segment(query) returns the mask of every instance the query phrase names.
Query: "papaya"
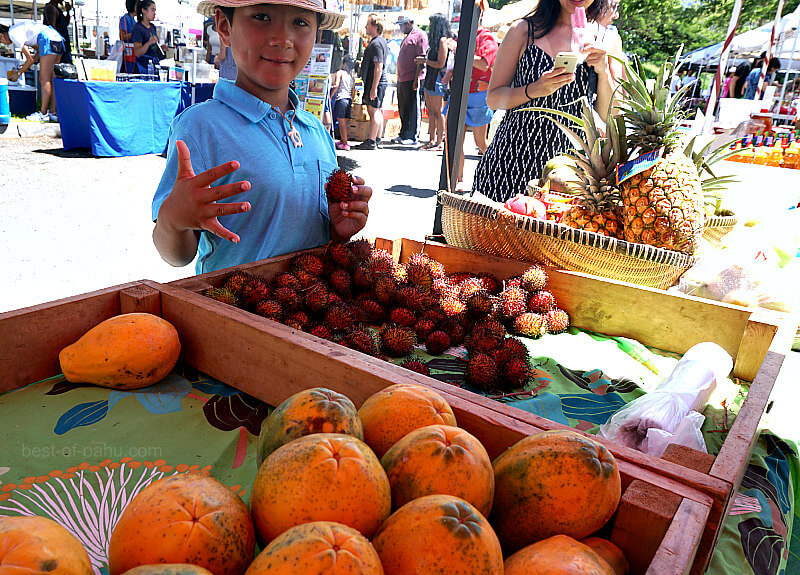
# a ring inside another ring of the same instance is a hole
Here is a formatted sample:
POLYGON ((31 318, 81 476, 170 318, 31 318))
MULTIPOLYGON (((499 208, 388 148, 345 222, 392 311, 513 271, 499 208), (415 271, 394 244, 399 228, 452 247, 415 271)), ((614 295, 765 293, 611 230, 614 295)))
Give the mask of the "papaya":
POLYGON ((125 572, 124 575, 214 575, 209 571, 202 567, 189 564, 154 564, 135 567, 125 572))
POLYGON ((36 516, 0 517, 0 575, 15 575, 21 573, 57 575, 93 575, 94 573, 88 554, 79 540, 63 526, 48 518, 36 516))
POLYGON ((158 563, 189 564, 204 568, 214 575, 242 575, 254 557, 255 547, 255 530, 248 508, 238 495, 212 477, 190 474, 177 474, 154 481, 142 490, 128 503, 113 530, 108 547, 109 575, 120 575, 136 567, 158 563))
POLYGON ((622 550, 612 542, 602 538, 594 536, 590 536, 579 541, 588 546, 604 560, 610 565, 616 575, 628 575, 630 572, 630 566, 622 550))
POLYGON ((398 440, 413 430, 430 425, 441 424, 456 426, 456 419, 451 408, 440 394, 432 389, 420 385, 400 383, 388 387, 370 396, 362 405, 358 412, 364 427, 364 440, 380 459, 398 440))
POLYGON ((469 502, 485 516, 489 515, 494 494, 494 475, 491 460, 483 445, 473 436, 466 431, 457 427, 442 425, 431 425, 412 431, 391 447, 380 461, 387 474, 391 487, 393 508, 397 509, 412 500, 426 495, 443 494, 459 497, 469 502))
POLYGON ((301 391, 293 395, 280 404, 263 422, 258 440, 257 457, 258 467, 276 449, 297 438, 316 433, 339 433, 351 435, 363 441, 363 427, 357 411, 351 400, 345 396, 329 389, 319 387, 301 391))
POLYGON ((471 504, 459 498, 447 495, 429 495, 411 501, 396 511, 387 519, 373 539, 373 544, 380 557, 386 575, 468 575, 472 574, 503 575, 503 559, 501 547, 497 537, 489 523, 471 504))
POLYGON ((334 575, 384 575, 379 556, 370 542, 356 530, 339 523, 320 521, 307 523, 290 528, 267 545, 250 566, 245 575, 315 575, 319 574, 334 575))
POLYGON ((566 535, 556 535, 525 547, 513 554, 505 561, 504 568, 505 575, 615 575, 613 569, 598 555, 589 547, 566 535))
POLYGON ((579 540, 596 532, 610 519, 618 507, 621 495, 621 480, 615 459, 605 446, 591 438, 571 430, 557 430, 539 433, 523 438, 493 461, 495 476, 495 494, 490 519, 506 551, 513 552, 525 546, 557 534, 564 534, 579 540))
POLYGON ((176 363, 180 353, 180 344, 177 331, 169 322, 155 315, 144 313, 130 313, 116 316, 106 320, 91 329, 75 342, 60 351, 59 360, 62 371, 67 381, 78 383, 89 383, 117 390, 135 390, 153 385, 168 375, 176 363))

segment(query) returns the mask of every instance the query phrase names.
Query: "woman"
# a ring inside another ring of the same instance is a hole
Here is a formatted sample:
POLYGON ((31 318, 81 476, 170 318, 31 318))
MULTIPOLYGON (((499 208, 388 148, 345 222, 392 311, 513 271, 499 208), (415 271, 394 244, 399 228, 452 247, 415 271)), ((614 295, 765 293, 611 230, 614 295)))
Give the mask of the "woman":
POLYGON ((419 56, 414 59, 418 64, 426 66, 426 73, 423 85, 429 122, 429 142, 421 147, 424 149, 441 150, 443 144, 445 124, 445 117, 443 110, 445 91, 441 80, 451 47, 453 35, 447 17, 439 12, 431 16, 429 20, 428 42, 429 48, 427 56, 419 56))
POLYGON ((39 57, 39 80, 41 87, 41 110, 28 116, 27 120, 46 122, 58 122, 55 96, 53 88, 53 75, 54 65, 60 62, 65 46, 63 37, 53 28, 31 20, 26 20, 12 26, 0 25, 0 42, 7 44, 13 43, 21 51, 25 61, 19 70, 11 71, 8 77, 10 81, 15 82, 35 63, 29 48, 36 47, 39 57))
POLYGON ((125 0, 126 10, 126 14, 120 17, 119 26, 119 33, 120 39, 123 43, 123 60, 122 71, 126 74, 136 74, 136 59, 134 53, 134 46, 132 40, 133 29, 136 23, 136 0, 125 0))
POLYGON ((554 59, 558 53, 572 51, 572 35, 571 16, 577 7, 584 7, 590 24, 587 31, 595 29, 598 16, 605 13, 608 0, 586 0, 579 2, 568 0, 541 0, 530 15, 514 23, 499 48, 487 94, 487 103, 491 108, 508 110, 490 145, 480 161, 474 179, 473 189, 501 203, 524 190, 529 181, 540 177, 545 164, 550 159, 571 149, 569 139, 554 123, 538 112, 517 112, 518 108, 533 107, 554 108, 580 117, 580 96, 588 97, 601 117, 605 120, 612 100, 612 79, 606 52, 589 41, 581 52, 586 58, 571 75, 563 68, 553 69, 554 59))
POLYGON ((154 70, 164 56, 165 44, 160 47, 157 45, 158 35, 156 27, 152 24, 156 16, 156 8, 154 0, 140 0, 137 6, 137 22, 134 27, 132 37, 137 66, 140 74, 148 74, 148 66, 151 62, 154 70))
POLYGON ((348 128, 346 120, 350 118, 351 114, 352 98, 354 87, 354 81, 353 73, 355 66, 354 60, 347 54, 344 58, 343 67, 333 74, 332 80, 331 91, 333 103, 333 115, 337 122, 340 141, 335 144, 336 149, 346 151, 350 150, 350 146, 348 142, 348 128))

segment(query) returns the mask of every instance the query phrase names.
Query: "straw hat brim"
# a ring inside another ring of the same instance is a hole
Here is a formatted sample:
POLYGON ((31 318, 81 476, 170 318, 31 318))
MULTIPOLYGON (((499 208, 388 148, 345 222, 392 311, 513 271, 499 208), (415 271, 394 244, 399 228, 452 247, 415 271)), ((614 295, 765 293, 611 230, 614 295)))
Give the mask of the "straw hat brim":
POLYGON ((262 4, 272 4, 296 6, 302 8, 321 14, 322 18, 319 29, 324 30, 335 30, 341 27, 345 19, 345 15, 338 12, 327 10, 318 6, 313 0, 202 0, 197 7, 197 12, 207 17, 213 17, 217 7, 241 7, 262 4))

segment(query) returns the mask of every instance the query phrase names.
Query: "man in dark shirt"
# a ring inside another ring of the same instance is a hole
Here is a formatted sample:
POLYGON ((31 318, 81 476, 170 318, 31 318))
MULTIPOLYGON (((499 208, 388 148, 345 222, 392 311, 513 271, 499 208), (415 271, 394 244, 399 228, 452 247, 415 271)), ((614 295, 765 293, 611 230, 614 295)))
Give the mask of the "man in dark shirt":
POLYGON ((743 98, 746 87, 746 80, 751 71, 755 67, 760 68, 766 56, 766 52, 764 50, 758 58, 754 59, 752 63, 744 62, 738 65, 735 70, 731 83, 733 87, 729 94, 729 97, 736 98, 743 98))
POLYGON ((61 57, 60 63, 72 63, 71 49, 71 45, 69 33, 70 11, 72 7, 69 2, 65 3, 66 16, 59 5, 61 0, 51 0, 45 6, 43 19, 43 23, 52 27, 64 38, 65 50, 61 57))
POLYGON ((388 52, 388 46, 386 40, 382 37, 384 24, 378 15, 373 13, 368 16, 366 27, 366 33, 371 37, 371 41, 365 50, 361 67, 361 72, 364 85, 364 98, 363 103, 367 106, 370 117, 369 138, 362 142, 356 149, 373 150, 377 148, 377 140, 383 129, 383 117, 381 109, 388 84, 385 69, 388 52))
POLYGON ((414 20, 406 16, 400 16, 396 22, 406 36, 402 42, 397 59, 397 92, 398 108, 401 125, 399 135, 391 142, 406 145, 416 145, 418 127, 419 107, 418 88, 421 71, 415 62, 416 57, 426 55, 428 48, 428 42, 427 35, 414 25, 414 20))

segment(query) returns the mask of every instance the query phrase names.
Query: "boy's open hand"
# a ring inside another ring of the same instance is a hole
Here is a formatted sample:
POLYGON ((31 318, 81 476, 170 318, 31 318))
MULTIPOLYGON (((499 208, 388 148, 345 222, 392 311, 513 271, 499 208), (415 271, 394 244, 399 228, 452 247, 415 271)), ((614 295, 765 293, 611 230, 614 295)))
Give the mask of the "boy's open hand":
POLYGON ((177 140, 176 145, 178 157, 178 169, 175 183, 171 192, 162 204, 158 216, 159 223, 171 227, 178 233, 188 230, 206 230, 235 243, 240 241, 239 236, 231 232, 220 224, 218 216, 247 212, 251 209, 249 202, 231 203, 219 203, 219 201, 250 189, 250 184, 247 180, 219 186, 210 185, 224 176, 232 173, 239 168, 239 162, 232 161, 209 169, 198 175, 194 173, 188 148, 183 141, 177 140))
POLYGON ((372 195, 371 187, 364 185, 364 179, 354 175, 353 193, 349 200, 339 203, 329 203, 329 214, 332 231, 332 239, 346 241, 365 227, 369 211, 368 203, 372 195))

